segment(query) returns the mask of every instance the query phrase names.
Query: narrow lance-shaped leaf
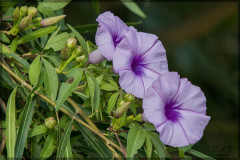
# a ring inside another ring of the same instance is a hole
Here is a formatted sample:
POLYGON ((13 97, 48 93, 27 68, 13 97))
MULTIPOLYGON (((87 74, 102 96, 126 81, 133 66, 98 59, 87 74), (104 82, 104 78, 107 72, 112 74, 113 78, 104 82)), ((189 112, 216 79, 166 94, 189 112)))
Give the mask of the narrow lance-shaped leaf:
POLYGON ((119 95, 119 92, 117 92, 113 94, 110 98, 108 102, 108 114, 110 114, 116 103, 117 99, 119 95))
POLYGON ((57 34, 61 28, 61 26, 59 26, 55 32, 51 35, 46 44, 43 50, 45 50, 47 45, 52 41, 57 34))
POLYGON ((142 128, 143 127, 136 123, 133 123, 130 127, 130 128, 127 139, 127 157, 132 158, 133 158, 133 156, 138 152, 136 151, 142 147, 145 140, 145 137, 144 132, 142 128))
POLYGON ((30 64, 25 60, 20 57, 16 54, 12 53, 10 53, 10 56, 20 63, 22 66, 28 70, 29 70, 30 66, 30 64))
POLYGON ((17 44, 22 44, 38 38, 42 36, 50 33, 54 31, 57 27, 58 26, 51 26, 49 27, 43 28, 30 33, 25 35, 18 40, 17 44))
POLYGON ((164 145, 160 140, 159 135, 152 132, 147 132, 145 131, 144 133, 151 141, 153 145, 157 151, 158 153, 158 157, 161 159, 165 159, 166 155, 165 156, 164 145))
POLYGON ((46 126, 44 125, 38 125, 36 126, 32 129, 30 130, 28 134, 28 138, 29 138, 42 134, 47 133, 48 130, 46 126))
POLYGON ((98 136, 93 133, 85 127, 78 123, 75 123, 75 125, 79 130, 82 134, 87 143, 95 150, 97 154, 95 155, 96 157, 94 158, 110 159, 112 158, 112 154, 110 150, 108 148, 98 136))
POLYGON ((13 54, 16 50, 17 48, 17 43, 18 37, 16 37, 12 42, 10 46, 10 50, 13 54))
POLYGON ((59 91, 59 95, 56 102, 56 110, 60 110, 59 109, 62 105, 67 99, 76 87, 77 87, 80 82, 82 78, 83 70, 83 69, 78 67, 73 69, 67 74, 68 80, 68 81, 64 83, 62 83, 59 91))
POLYGON ((63 158, 66 153, 67 144, 70 140, 70 136, 72 128, 73 120, 69 120, 71 121, 69 122, 68 123, 61 138, 60 145, 57 152, 57 159, 59 159, 63 158))
POLYGON ((16 107, 15 104, 15 100, 17 88, 17 86, 13 91, 9 97, 7 105, 6 118, 6 139, 7 157, 9 158, 13 158, 14 156, 14 151, 16 139, 16 128, 15 111, 16 107))
POLYGON ((211 160, 215 160, 215 159, 211 157, 200 152, 193 149, 189 149, 187 152, 199 158, 204 159, 211 160))
POLYGON ((38 55, 31 64, 29 70, 29 79, 32 85, 36 85, 38 81, 41 69, 41 66, 40 55, 38 55))
POLYGON ((70 139, 67 144, 65 156, 64 155, 65 159, 69 160, 73 159, 72 151, 70 141, 70 139))
POLYGON ((34 107, 36 104, 37 98, 36 96, 32 97, 30 96, 32 95, 28 95, 25 107, 24 108, 23 114, 21 119, 20 126, 18 132, 15 148, 15 158, 17 159, 21 159, 23 154, 24 148, 24 146, 26 142, 28 134, 29 127, 32 120, 33 113, 34 109, 34 107))
POLYGON ((53 152, 56 147, 56 143, 57 139, 56 140, 57 135, 56 137, 56 133, 57 132, 53 131, 52 132, 51 131, 47 137, 46 141, 41 152, 40 157, 41 159, 45 159, 51 156, 53 152))
POLYGON ((45 70, 44 83, 47 96, 54 102, 55 102, 57 96, 58 86, 58 77, 55 69, 54 68, 47 60, 43 59, 44 66, 45 70))
POLYGON ((88 56, 87 45, 85 40, 73 27, 68 24, 68 26, 76 37, 79 43, 80 43, 83 48, 84 53, 87 58, 88 56))
POLYGON ((0 53, 2 53, 6 55, 8 57, 11 52, 9 48, 5 45, 1 43, 0 44, 0 53))
MULTIPOLYGON (((90 94, 91 101, 92 107, 95 112, 98 111, 100 100, 100 90, 99 85, 96 79, 90 72, 86 71, 86 76, 89 90, 90 94)), ((98 115, 97 113, 97 117, 98 119, 98 115)))
POLYGON ((146 15, 145 14, 133 0, 121 0, 124 5, 131 11, 137 15, 143 18, 146 18, 146 15))

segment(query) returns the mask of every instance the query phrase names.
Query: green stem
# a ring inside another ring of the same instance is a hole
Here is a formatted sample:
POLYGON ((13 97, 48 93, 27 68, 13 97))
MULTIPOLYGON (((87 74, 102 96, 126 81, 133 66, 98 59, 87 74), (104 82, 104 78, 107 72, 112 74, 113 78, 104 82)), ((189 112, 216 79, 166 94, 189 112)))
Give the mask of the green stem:
POLYGON ((70 58, 62 64, 61 62, 61 64, 57 70, 58 73, 62 73, 62 72, 65 68, 73 59, 77 57, 76 55, 72 54, 70 58))

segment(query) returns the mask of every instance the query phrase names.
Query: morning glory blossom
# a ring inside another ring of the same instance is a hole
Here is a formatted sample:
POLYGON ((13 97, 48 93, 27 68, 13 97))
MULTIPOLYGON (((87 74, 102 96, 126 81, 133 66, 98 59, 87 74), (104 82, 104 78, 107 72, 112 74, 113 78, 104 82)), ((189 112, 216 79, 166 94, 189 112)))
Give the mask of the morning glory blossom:
POLYGON ((122 39, 124 35, 130 28, 118 17, 113 15, 111 12, 107 11, 99 15, 96 21, 99 22, 99 23, 96 35, 95 37, 96 43, 101 54, 108 60, 112 60, 115 50, 115 49, 118 44, 122 39))
POLYGON ((203 134, 203 132, 210 119, 210 117, 206 115, 206 99, 203 93, 200 88, 192 84, 185 78, 180 79, 180 76, 175 72, 168 72, 159 76, 159 78, 153 82, 152 86, 148 89, 144 96, 143 101, 144 116, 149 122, 153 123, 156 129, 160 134, 160 138, 162 142, 168 145, 175 147, 181 147, 193 144, 200 140, 203 134))
POLYGON ((157 36, 149 33, 137 32, 133 30, 129 30, 125 35, 121 41, 116 48, 113 59, 113 65, 115 72, 119 74, 120 78, 119 79, 120 86, 128 93, 130 93, 139 98, 143 98, 145 91, 151 86, 153 81, 158 78, 161 73, 168 72, 168 67, 166 55, 166 52, 161 42, 159 41, 157 36))

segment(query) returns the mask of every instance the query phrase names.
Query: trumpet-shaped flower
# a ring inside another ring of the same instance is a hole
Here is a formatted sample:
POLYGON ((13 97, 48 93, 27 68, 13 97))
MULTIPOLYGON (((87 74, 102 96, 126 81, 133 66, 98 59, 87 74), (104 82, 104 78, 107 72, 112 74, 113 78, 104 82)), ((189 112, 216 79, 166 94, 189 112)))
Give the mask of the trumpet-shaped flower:
POLYGON ((144 97, 143 102, 144 115, 147 120, 155 125, 156 130, 160 133, 160 138, 162 142, 168 145, 175 147, 180 147, 195 143, 201 139, 204 130, 210 119, 210 117, 206 115, 206 99, 203 93, 200 88, 192 84, 185 78, 180 79, 180 76, 175 72, 168 72, 159 76, 159 78, 153 82, 152 86, 148 89, 144 97))
POLYGON ((111 12, 107 11, 102 14, 99 15, 97 19, 96 19, 99 23, 97 31, 95 38, 96 39, 96 43, 101 54, 108 60, 112 60, 115 50, 115 49, 118 44, 122 39, 124 35, 130 28, 118 17, 113 15, 111 12))
POLYGON ((154 80, 157 79, 160 74, 168 71, 168 67, 166 55, 166 52, 162 44, 155 35, 141 32, 137 32, 130 29, 125 35, 121 42, 117 45, 113 60, 113 64, 114 70, 118 73, 120 77, 119 82, 121 87, 128 93, 130 93, 139 98, 143 98, 145 92, 151 85, 154 80))

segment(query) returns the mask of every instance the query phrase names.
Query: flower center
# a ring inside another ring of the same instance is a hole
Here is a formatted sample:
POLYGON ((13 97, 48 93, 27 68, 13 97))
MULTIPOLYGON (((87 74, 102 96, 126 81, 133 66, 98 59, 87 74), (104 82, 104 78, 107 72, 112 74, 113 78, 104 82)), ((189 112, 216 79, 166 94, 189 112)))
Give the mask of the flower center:
POLYGON ((134 57, 132 61, 131 67, 133 72, 137 75, 141 76, 144 72, 143 73, 143 68, 141 68, 145 65, 141 64, 142 60, 142 58, 140 57, 134 57))
POLYGON ((173 106, 173 102, 172 104, 171 102, 169 103, 165 106, 165 116, 166 116, 168 120, 170 120, 174 122, 178 121, 178 119, 180 116, 179 112, 177 112, 176 108, 171 107, 173 106))

